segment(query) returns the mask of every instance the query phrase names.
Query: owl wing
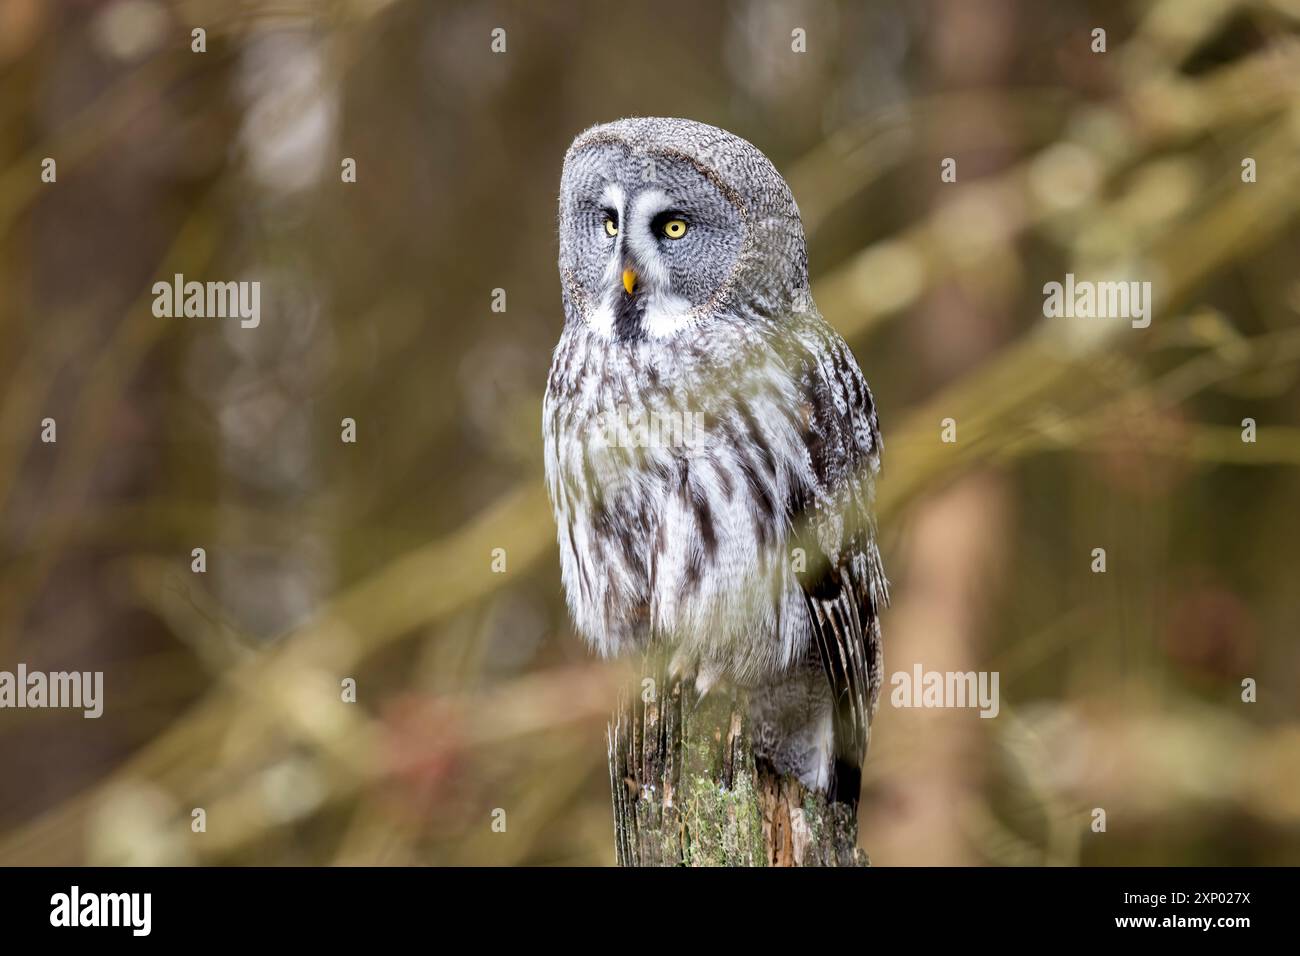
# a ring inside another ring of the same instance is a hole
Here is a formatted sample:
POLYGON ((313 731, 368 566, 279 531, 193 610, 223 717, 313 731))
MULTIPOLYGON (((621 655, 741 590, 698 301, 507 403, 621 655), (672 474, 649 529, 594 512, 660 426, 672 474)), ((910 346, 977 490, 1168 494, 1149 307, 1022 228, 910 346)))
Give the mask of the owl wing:
POLYGON ((801 322, 802 357, 796 368, 803 397, 801 412, 802 434, 809 460, 809 481, 791 503, 791 519, 808 559, 801 579, 815 646, 832 691, 835 770, 832 797, 837 789, 848 802, 856 802, 871 720, 877 706, 883 674, 879 609, 888 599, 871 510, 881 445, 878 418, 871 392, 846 342, 817 316, 801 322))

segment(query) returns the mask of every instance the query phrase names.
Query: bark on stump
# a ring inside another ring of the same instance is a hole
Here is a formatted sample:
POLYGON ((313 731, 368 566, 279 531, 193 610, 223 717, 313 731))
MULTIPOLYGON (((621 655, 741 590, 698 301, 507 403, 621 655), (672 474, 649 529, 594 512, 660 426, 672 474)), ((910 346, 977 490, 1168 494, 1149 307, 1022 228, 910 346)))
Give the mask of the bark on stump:
POLYGON ((615 826, 617 862, 622 866, 869 866, 866 853, 857 848, 857 816, 847 805, 832 803, 754 758, 749 735, 749 720, 744 692, 715 689, 698 701, 692 685, 658 679, 653 700, 646 702, 642 693, 624 694, 608 729, 608 754, 615 826))

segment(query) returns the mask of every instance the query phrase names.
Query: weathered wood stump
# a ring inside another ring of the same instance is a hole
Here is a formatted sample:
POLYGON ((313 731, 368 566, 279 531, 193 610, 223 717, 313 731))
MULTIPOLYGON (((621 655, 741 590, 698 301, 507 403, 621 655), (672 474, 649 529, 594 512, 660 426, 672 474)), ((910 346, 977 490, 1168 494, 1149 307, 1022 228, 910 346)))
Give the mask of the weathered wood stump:
POLYGON ((866 853, 857 848, 857 819, 851 807, 831 802, 754 758, 748 733, 749 716, 743 691, 715 689, 699 701, 691 684, 660 678, 636 692, 624 694, 608 729, 608 750, 618 864, 622 866, 868 866, 866 853))

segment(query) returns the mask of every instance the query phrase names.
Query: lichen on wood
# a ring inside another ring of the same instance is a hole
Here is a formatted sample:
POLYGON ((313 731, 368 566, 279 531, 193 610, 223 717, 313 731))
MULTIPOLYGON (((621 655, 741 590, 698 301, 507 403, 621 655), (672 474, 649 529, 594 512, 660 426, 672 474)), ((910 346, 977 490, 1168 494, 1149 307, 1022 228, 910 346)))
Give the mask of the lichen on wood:
POLYGON ((752 754, 746 699, 743 690, 716 688, 700 699, 690 684, 660 675, 644 682, 640 693, 623 695, 608 728, 608 752, 618 865, 627 866, 867 866, 867 855, 856 846, 857 814, 848 805, 831 803, 790 776, 782 776, 752 754))

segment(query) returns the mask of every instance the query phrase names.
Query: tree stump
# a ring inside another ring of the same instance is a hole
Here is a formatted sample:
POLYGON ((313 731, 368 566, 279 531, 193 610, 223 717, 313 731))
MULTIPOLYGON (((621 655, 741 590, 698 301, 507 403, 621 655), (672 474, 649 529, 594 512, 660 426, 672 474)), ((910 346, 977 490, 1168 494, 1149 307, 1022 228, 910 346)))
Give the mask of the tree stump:
POLYGON ((634 693, 623 694, 608 729, 608 754, 615 827, 617 862, 621 866, 869 866, 866 854, 857 847, 857 813, 845 804, 832 803, 754 757, 751 746, 747 703, 743 691, 715 688, 699 700, 691 684, 660 677, 634 693))

